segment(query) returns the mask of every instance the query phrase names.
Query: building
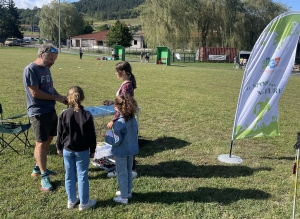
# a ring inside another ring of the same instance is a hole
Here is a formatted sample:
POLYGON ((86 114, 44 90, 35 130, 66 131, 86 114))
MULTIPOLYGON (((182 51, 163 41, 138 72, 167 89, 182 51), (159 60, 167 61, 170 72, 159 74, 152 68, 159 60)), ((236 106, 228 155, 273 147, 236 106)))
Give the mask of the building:
MULTIPOLYGON (((106 36, 109 31, 103 31, 101 32, 96 32, 89 34, 80 35, 71 37, 71 46, 74 47, 106 47, 105 42, 106 36)), ((129 48, 143 48, 144 46, 144 39, 142 34, 134 34, 133 37, 132 46, 129 48)))

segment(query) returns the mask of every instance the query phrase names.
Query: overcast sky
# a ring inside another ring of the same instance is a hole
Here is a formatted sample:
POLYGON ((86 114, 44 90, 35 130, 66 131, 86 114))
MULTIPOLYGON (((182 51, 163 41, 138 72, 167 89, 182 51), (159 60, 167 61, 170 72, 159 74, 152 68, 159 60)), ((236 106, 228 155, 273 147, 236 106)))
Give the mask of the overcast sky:
MULTIPOLYGON (((26 9, 28 8, 33 9, 34 6, 36 6, 39 8, 41 8, 44 4, 48 4, 52 1, 50 0, 14 0, 14 2, 17 8, 22 9, 26 9)), ((299 0, 272 0, 274 1, 283 3, 292 8, 290 9, 292 10, 296 10, 300 11, 300 5, 299 0)), ((75 2, 80 0, 61 0, 61 2, 65 2, 63 1, 70 2, 75 2)))

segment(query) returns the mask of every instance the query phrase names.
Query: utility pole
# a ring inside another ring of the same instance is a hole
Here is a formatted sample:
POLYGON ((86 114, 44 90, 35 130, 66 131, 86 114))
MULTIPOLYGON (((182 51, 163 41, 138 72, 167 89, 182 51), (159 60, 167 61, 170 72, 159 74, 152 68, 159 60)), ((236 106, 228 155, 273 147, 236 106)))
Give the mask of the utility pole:
POLYGON ((61 53, 61 38, 60 33, 61 35, 60 30, 61 32, 60 28, 61 30, 60 26, 60 22, 61 24, 60 19, 60 0, 59 0, 58 11, 58 19, 59 33, 59 38, 58 36, 59 40, 59 45, 58 43, 59 47, 59 53, 61 53))

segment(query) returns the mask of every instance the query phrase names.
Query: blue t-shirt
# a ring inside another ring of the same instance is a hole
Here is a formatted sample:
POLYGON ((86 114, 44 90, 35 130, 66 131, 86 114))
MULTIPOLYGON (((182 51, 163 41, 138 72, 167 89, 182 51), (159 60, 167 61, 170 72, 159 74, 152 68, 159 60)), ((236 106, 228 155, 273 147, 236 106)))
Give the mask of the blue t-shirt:
POLYGON ((54 90, 52 77, 49 68, 40 66, 35 64, 36 63, 30 63, 29 65, 25 67, 23 74, 23 81, 26 94, 28 116, 30 117, 47 113, 53 110, 55 105, 55 100, 46 100, 34 98, 31 94, 29 90, 28 86, 38 86, 40 90, 41 90, 46 93, 54 95, 54 90))

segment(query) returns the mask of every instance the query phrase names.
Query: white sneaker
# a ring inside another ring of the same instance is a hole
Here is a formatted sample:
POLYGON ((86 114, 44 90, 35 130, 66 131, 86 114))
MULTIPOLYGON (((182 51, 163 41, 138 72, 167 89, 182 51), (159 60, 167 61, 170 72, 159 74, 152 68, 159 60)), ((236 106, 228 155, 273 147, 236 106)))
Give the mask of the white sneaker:
POLYGON ((96 200, 89 200, 87 204, 81 204, 79 205, 79 209, 80 211, 83 210, 94 207, 96 204, 96 200))
MULTIPOLYGON (((111 171, 113 172, 109 172, 107 175, 107 177, 112 178, 113 177, 117 177, 117 175, 116 171, 111 171)), ((138 175, 136 171, 132 171, 132 178, 136 178, 138 175)))
POLYGON ((107 177, 112 178, 113 177, 117 177, 117 175, 116 171, 111 171, 113 172, 109 172, 107 175, 107 177))
MULTIPOLYGON (((121 192, 119 191, 117 191, 116 194, 117 196, 121 196, 121 192)), ((128 196, 128 198, 132 198, 132 193, 129 193, 128 196)))
POLYGON ((80 203, 80 201, 78 197, 75 202, 72 202, 68 201, 67 208, 70 209, 74 208, 74 207, 80 203))
POLYGON ((138 175, 136 171, 132 171, 132 178, 136 178, 138 175))
POLYGON ((113 200, 116 202, 124 204, 128 204, 128 199, 127 198, 123 198, 120 196, 116 196, 118 197, 114 197, 113 200))

